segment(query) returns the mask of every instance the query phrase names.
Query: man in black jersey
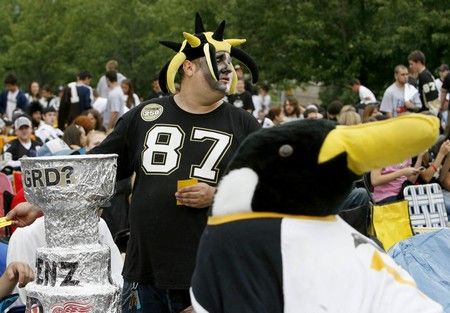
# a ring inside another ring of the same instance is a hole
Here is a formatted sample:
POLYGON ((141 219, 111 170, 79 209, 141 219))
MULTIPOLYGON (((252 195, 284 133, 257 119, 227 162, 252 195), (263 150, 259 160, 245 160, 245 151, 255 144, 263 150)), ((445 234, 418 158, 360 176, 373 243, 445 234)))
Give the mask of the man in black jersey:
MULTIPOLYGON (((223 37, 223 27, 214 33, 204 31, 203 25, 197 15, 195 35, 187 36, 191 43, 186 40, 174 59, 162 70, 161 88, 173 91, 172 73, 181 66, 181 91, 174 96, 153 99, 142 103, 125 114, 118 121, 114 130, 92 153, 115 153, 119 154, 117 180, 131 176, 135 172, 136 176, 129 212, 130 234, 123 273, 124 280, 122 312, 179 312, 190 305, 189 292, 190 281, 194 268, 199 239, 206 224, 208 209, 212 202, 216 186, 234 152, 248 134, 259 129, 259 124, 251 114, 223 101, 223 97, 232 90, 236 79, 230 55, 242 56, 243 52, 232 47, 223 37)), ((26 209, 23 205, 7 216, 19 225, 27 224, 35 212, 26 216, 22 212, 26 209)), ((234 45, 239 40, 230 39, 234 45)))
POLYGON ((435 80, 433 76, 430 71, 426 67, 426 61, 424 53, 418 50, 415 50, 409 54, 408 59, 410 69, 412 73, 418 73, 418 87, 422 104, 421 112, 428 110, 435 115, 437 115, 439 111, 440 107, 439 93, 436 87, 435 80))

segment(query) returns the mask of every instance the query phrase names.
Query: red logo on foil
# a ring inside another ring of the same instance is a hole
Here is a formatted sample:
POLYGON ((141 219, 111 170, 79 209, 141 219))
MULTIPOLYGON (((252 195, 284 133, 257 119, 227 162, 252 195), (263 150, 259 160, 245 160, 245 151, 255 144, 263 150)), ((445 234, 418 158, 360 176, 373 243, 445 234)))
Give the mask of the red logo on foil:
POLYGON ((52 313, 87 313, 91 311, 91 304, 82 303, 74 302, 67 302, 61 305, 59 305, 59 304, 52 307, 51 312, 52 313))

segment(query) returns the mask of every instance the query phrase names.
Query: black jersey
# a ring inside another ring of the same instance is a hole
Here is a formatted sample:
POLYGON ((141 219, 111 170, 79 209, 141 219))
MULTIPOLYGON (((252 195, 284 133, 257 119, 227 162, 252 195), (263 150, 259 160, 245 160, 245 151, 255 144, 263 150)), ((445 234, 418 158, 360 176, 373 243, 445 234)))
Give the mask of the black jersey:
POLYGON ((253 111, 254 109, 254 105, 252 99, 252 95, 247 91, 242 92, 244 93, 239 94, 235 94, 228 96, 228 101, 236 107, 241 108, 245 110, 249 110, 253 111))
POLYGON ((119 120, 113 133, 107 137, 103 143, 94 149, 91 153, 119 153, 118 166, 118 180, 137 172, 129 213, 130 235, 123 274, 126 280, 154 285, 159 288, 180 289, 188 288, 195 263, 195 259, 198 243, 207 219, 207 208, 199 209, 176 205, 175 193, 177 189, 177 181, 194 178, 214 186, 217 184, 225 168, 236 149, 248 134, 260 128, 259 124, 249 113, 224 102, 212 112, 201 114, 191 114, 179 108, 172 96, 147 101, 129 111, 119 120))
POLYGON ((24 156, 31 157, 36 157, 38 147, 42 145, 38 142, 34 140, 31 140, 31 145, 29 149, 28 149, 22 145, 18 139, 15 139, 8 143, 8 147, 6 151, 6 152, 11 154, 11 159, 14 160, 18 160, 22 157, 24 156))
POLYGON ((439 93, 436 87, 435 81, 433 76, 429 70, 425 68, 418 76, 418 84, 421 102, 422 102, 422 111, 427 110, 428 108, 426 104, 427 103, 438 99, 439 93))

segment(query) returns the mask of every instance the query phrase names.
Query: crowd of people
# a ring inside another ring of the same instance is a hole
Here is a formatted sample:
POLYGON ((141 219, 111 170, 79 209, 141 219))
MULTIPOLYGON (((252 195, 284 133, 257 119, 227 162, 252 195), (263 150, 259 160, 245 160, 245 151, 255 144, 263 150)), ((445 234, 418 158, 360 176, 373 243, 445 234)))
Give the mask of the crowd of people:
MULTIPOLYGON (((212 203, 217 185, 231 158, 247 135, 261 128, 276 127, 281 124, 300 119, 330 119, 341 125, 352 125, 391 118, 410 112, 421 112, 441 117, 443 132, 438 144, 417 157, 392 166, 372 171, 371 178, 374 188, 374 199, 378 202, 390 201, 401 196, 401 189, 406 181, 427 183, 434 180, 440 183, 444 190, 450 190, 450 158, 446 158, 450 150, 450 130, 447 126, 448 91, 450 87, 449 67, 444 64, 439 67, 441 85, 426 68, 425 55, 417 50, 408 55, 409 68, 400 64, 394 68, 394 83, 385 91, 380 104, 374 94, 356 78, 348 85, 359 97, 358 105, 345 105, 337 100, 325 106, 299 104, 296 98, 289 97, 279 106, 272 101, 268 85, 253 86, 240 65, 232 65, 230 54, 236 53, 236 48, 226 44, 216 46, 217 54, 211 57, 197 52, 206 44, 225 43, 221 29, 211 41, 207 35, 197 41, 186 35, 195 44, 184 46, 185 61, 180 65, 181 80, 174 96, 165 95, 155 78, 152 82, 151 101, 146 101, 135 94, 132 81, 118 71, 118 63, 114 60, 107 61, 105 74, 99 78, 95 90, 91 86, 92 74, 81 70, 74 81, 58 88, 58 95, 53 95, 51 86, 45 85, 41 90, 38 81, 31 82, 28 92, 21 91, 16 77, 9 73, 4 80, 5 90, 0 96, 0 112, 3 118, 2 135, 17 137, 4 143, 3 167, 20 170, 20 158, 61 154, 118 153, 118 180, 132 178, 133 189, 128 212, 130 234, 123 272, 123 312, 178 312, 190 306, 189 286, 199 240, 206 222, 208 208, 212 203), (177 181, 196 178, 192 185, 176 189, 177 181), (230 93, 234 71, 237 78, 235 91, 230 93), (212 71, 211 62, 216 62, 217 70, 212 71)), ((19 226, 24 226, 39 216, 39 208, 24 202, 15 208, 9 216, 19 226)), ((16 282, 18 276, 14 272, 26 273, 27 281, 32 278, 28 267, 19 268, 15 263, 6 272, 16 282)), ((202 23, 196 23, 196 34, 204 32, 202 23)), ((450 209, 450 196, 445 200, 450 209)))

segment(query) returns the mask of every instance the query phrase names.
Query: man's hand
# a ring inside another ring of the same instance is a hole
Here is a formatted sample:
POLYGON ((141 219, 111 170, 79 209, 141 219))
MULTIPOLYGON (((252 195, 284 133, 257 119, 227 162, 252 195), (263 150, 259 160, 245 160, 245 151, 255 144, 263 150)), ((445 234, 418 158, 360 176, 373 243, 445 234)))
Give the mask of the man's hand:
POLYGON ((404 103, 407 108, 410 109, 414 108, 414 103, 413 103, 409 100, 407 101, 404 102, 404 103))
POLYGON ((0 298, 10 295, 18 282, 18 287, 22 288, 28 283, 34 280, 34 275, 33 270, 28 264, 20 262, 13 262, 9 264, 4 273, 0 278, 0 298))
POLYGON ((28 264, 20 262, 13 262, 8 265, 8 266, 5 272, 6 277, 7 277, 10 282, 14 282, 14 284, 19 284, 17 285, 21 288, 25 286, 25 285, 34 280, 34 274, 33 270, 28 264))
POLYGON ((176 199, 183 205, 195 208, 204 208, 209 206, 212 204, 216 188, 202 182, 191 186, 180 188, 175 194, 176 199))
POLYGON ((40 209, 36 206, 28 202, 23 202, 18 205, 6 215, 7 220, 13 221, 13 225, 18 227, 22 227, 27 226, 33 223, 42 213, 40 209))

